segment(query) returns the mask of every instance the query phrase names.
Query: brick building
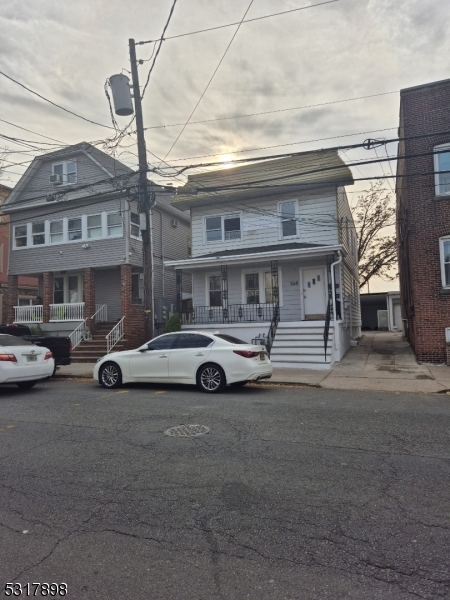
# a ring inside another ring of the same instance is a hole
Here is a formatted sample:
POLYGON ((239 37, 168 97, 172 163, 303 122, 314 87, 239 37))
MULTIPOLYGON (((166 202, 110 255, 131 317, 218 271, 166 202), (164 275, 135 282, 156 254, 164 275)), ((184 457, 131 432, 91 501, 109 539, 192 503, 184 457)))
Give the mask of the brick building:
POLYGON ((397 226, 401 299, 404 330, 419 362, 446 363, 446 347, 445 328, 450 326, 450 79, 400 90, 400 118, 399 137, 404 138, 399 145, 396 189, 397 203, 397 226))
MULTIPOLYGON (((8 323, 7 310, 8 280, 9 242, 10 235, 9 224, 9 215, 2 214, 0 217, 0 315, 1 323, 8 323)), ((19 277, 17 283, 17 297, 18 303, 22 306, 30 305, 34 302, 38 294, 37 286, 38 282, 36 278, 30 277, 19 277)), ((0 184, 0 206, 3 204, 11 191, 11 188, 0 184)))

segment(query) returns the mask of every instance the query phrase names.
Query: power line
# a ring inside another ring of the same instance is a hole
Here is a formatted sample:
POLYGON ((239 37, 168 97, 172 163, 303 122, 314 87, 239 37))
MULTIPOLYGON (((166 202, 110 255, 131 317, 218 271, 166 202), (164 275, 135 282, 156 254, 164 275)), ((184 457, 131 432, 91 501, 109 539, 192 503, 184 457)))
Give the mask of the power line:
POLYGON ((159 41, 159 40, 164 41, 197 34, 216 30, 246 23, 253 22, 273 17, 287 14, 312 8, 321 6, 339 1, 340 0, 328 0, 328 1, 312 5, 301 7, 267 15, 242 21, 204 29, 177 35, 165 37, 163 36, 157 40, 150 40, 139 42, 135 45, 142 45, 159 41))
POLYGON ((179 140, 190 121, 200 103, 207 91, 216 74, 220 67, 240 28, 245 17, 250 9, 252 5, 254 0, 250 0, 250 2, 244 14, 224 52, 217 66, 209 80, 205 88, 185 124, 184 124, 182 129, 173 143, 164 157, 164 161, 171 152, 179 140))
POLYGON ((46 102, 78 118, 95 125, 105 128, 109 129, 113 129, 112 127, 101 124, 90 119, 84 117, 58 104, 36 92, 5 73, 2 71, 0 71, 0 75, 2 75, 6 78, 15 83, 29 92, 34 95, 40 98, 46 102))
POLYGON ((50 140, 55 141, 63 145, 68 145, 61 141, 44 135, 28 129, 10 122, 3 119, 0 119, 0 121, 5 123, 9 125, 23 130, 28 132, 50 140))

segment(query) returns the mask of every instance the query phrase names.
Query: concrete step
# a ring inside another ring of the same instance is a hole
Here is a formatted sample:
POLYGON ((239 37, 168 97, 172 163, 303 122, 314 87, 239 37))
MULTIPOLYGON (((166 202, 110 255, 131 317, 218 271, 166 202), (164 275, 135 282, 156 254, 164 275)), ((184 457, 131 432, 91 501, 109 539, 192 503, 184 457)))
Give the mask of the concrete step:
MULTIPOLYGON (((305 335, 301 335, 291 334, 293 335, 286 334, 278 335, 278 332, 275 337, 275 340, 279 341, 288 342, 297 342, 306 343, 321 340, 323 341, 323 334, 311 335, 313 334, 305 335)), ((328 338, 329 340, 333 339, 333 335, 329 335, 328 338)))
POLYGON ((271 361, 274 367, 284 368, 305 369, 318 369, 329 370, 332 365, 330 361, 324 362, 326 361, 318 362, 316 361, 310 362, 306 361, 271 361))
MULTIPOLYGON (((324 348, 324 340, 312 340, 308 341, 300 340, 295 341, 285 340, 279 340, 275 339, 272 348, 289 348, 293 349, 302 348, 324 348)), ((332 340, 328 340, 327 346, 330 347, 332 344, 332 340)))
MULTIPOLYGON (((284 356, 289 355, 293 357, 296 356, 302 356, 306 355, 315 356, 317 355, 322 356, 324 355, 324 346, 320 347, 298 347, 294 348, 286 347, 273 347, 271 352, 271 356, 284 356)), ((327 348, 327 353, 331 353, 331 348, 329 345, 327 348)))

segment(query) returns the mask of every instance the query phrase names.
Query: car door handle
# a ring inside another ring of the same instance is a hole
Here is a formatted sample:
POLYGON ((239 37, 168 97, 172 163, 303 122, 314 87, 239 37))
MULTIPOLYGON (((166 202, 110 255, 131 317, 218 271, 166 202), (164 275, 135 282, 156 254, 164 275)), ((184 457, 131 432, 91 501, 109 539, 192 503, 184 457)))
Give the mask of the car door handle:
POLYGON ((196 356, 204 356, 204 353, 202 352, 200 352, 195 355, 196 356))
POLYGON ((161 358, 167 358, 168 355, 163 354, 158 356, 161 358))

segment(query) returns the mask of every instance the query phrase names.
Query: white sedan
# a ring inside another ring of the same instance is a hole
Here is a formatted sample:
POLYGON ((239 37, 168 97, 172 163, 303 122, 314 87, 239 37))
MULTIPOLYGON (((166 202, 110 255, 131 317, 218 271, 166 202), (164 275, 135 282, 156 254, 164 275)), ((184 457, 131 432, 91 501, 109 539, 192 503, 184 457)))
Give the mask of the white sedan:
POLYGON ((203 332, 185 331, 162 335, 134 350, 111 353, 100 359, 95 366, 93 376, 104 388, 117 388, 123 383, 142 382, 196 384, 202 392, 215 393, 222 391, 226 385, 241 386, 250 381, 270 378, 272 374, 272 365, 264 347, 247 343, 228 335, 217 333, 212 334, 203 332))
POLYGON ((20 388, 31 388, 40 380, 48 378, 53 374, 54 368, 54 361, 52 353, 49 349, 35 345, 29 342, 8 334, 0 334, 0 384, 5 384, 14 383, 20 388))

